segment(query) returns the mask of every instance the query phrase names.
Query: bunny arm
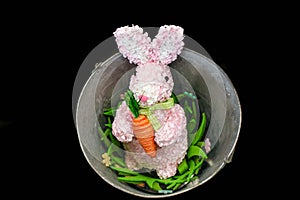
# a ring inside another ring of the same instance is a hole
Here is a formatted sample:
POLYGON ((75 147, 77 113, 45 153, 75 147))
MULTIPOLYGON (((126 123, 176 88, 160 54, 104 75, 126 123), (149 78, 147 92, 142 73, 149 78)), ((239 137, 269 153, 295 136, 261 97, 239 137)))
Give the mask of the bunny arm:
POLYGON ((116 114, 114 120, 112 124, 112 134, 121 142, 128 142, 132 141, 134 134, 133 135, 132 124, 132 114, 125 102, 124 100, 118 109, 117 108, 116 114))
POLYGON ((160 121, 161 121, 162 127, 156 131, 155 136, 155 140, 158 146, 163 147, 174 143, 177 142, 181 135, 186 133, 185 128, 186 130, 186 120, 185 113, 183 109, 179 104, 175 104, 175 106, 170 109, 166 111, 160 110, 157 111, 156 114, 160 121), (163 118, 162 116, 162 112, 166 112, 163 118))

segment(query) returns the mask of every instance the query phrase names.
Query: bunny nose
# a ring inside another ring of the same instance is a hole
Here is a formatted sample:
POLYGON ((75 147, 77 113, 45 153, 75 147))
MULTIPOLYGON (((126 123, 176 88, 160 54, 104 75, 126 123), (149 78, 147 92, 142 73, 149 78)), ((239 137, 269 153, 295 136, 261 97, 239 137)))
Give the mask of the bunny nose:
POLYGON ((140 95, 139 97, 140 101, 142 101, 144 104, 148 99, 148 97, 143 95, 140 95))

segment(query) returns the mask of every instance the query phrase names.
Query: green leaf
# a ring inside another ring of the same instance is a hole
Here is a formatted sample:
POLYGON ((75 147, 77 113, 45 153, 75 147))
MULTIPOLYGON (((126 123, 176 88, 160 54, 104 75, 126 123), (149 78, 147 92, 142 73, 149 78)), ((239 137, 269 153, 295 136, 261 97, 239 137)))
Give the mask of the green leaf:
MULTIPOLYGON (((184 184, 196 179, 200 169, 203 163, 207 156, 202 148, 204 143, 201 139, 204 133, 206 126, 206 118, 205 113, 202 113, 202 120, 198 129, 196 131, 197 108, 195 102, 192 102, 192 108, 190 107, 188 102, 185 100, 185 109, 186 113, 191 117, 190 121, 187 126, 189 133, 195 131, 194 134, 189 134, 196 136, 192 139, 192 145, 189 147, 186 158, 179 164, 177 170, 178 174, 167 179, 154 178, 154 177, 141 174, 135 171, 130 170, 127 168, 123 158, 123 154, 120 154, 122 143, 117 140, 112 133, 112 119, 111 118, 116 109, 111 108, 104 111, 107 118, 106 124, 102 123, 107 127, 104 133, 100 126, 99 131, 101 136, 101 140, 105 140, 107 143, 107 152, 110 156, 113 164, 109 166, 113 170, 118 174, 118 180, 124 182, 131 184, 145 183, 150 188, 155 191, 161 192, 166 191, 172 192, 180 187, 184 184), (120 165, 117 168, 116 165, 120 165)), ((125 101, 127 105, 136 118, 139 114, 139 102, 135 100, 133 93, 129 89, 125 94, 125 101)), ((171 93, 175 103, 177 103, 179 94, 176 98, 175 93, 171 93)))
POLYGON ((199 163, 196 164, 195 169, 195 175, 197 175, 198 174, 201 167, 205 159, 206 158, 202 157, 199 163))
POLYGON ((200 150, 200 157, 204 158, 204 159, 208 158, 205 152, 201 147, 200 150))
POLYGON ((188 122, 187 127, 188 133, 191 133, 196 127, 196 120, 194 119, 192 119, 188 122))
POLYGON ((109 137, 110 134, 112 130, 110 128, 106 128, 105 132, 104 133, 105 136, 108 137, 109 137))
POLYGON ((133 94, 129 89, 126 93, 125 91, 125 100, 127 105, 134 116, 136 119, 139 115, 139 105, 137 101, 135 99, 133 94))
POLYGON ((193 160, 189 160, 188 164, 189 162, 189 174, 187 178, 187 181, 188 183, 193 175, 195 167, 195 162, 193 160))
POLYGON ((146 181, 147 185, 152 189, 153 189, 153 185, 156 180, 155 178, 147 178, 146 181))
POLYGON ((186 181, 186 177, 189 175, 189 171, 186 171, 185 173, 179 176, 176 176, 176 179, 172 181, 172 182, 168 187, 167 185, 166 189, 170 189, 174 187, 175 186, 177 185, 175 184, 181 184, 185 182, 186 181))
POLYGON ((188 113, 192 114, 192 112, 193 112, 191 108, 188 104, 188 102, 186 99, 184 102, 184 109, 186 113, 188 113))
POLYGON ((107 148, 109 147, 111 143, 107 138, 107 137, 100 126, 98 127, 98 131, 101 136, 101 138, 100 138, 104 143, 107 148))
POLYGON ((197 119, 197 109, 195 101, 193 101, 192 104, 193 115, 194 119, 197 119))
POLYGON ((200 141, 198 142, 194 145, 201 147, 201 148, 205 146, 205 142, 204 141, 200 141))
POLYGON ((113 161, 117 164, 123 167, 126 167, 126 165, 123 160, 123 159, 120 158, 113 155, 111 155, 111 157, 112 161, 113 161))
POLYGON ((186 159, 182 159, 184 160, 178 165, 178 170, 179 174, 183 174, 184 172, 188 170, 188 165, 186 159))
POLYGON ((162 189, 159 183, 158 182, 154 182, 152 188, 154 190, 158 191, 162 190, 162 189))
POLYGON ((191 145, 188 150, 187 155, 188 159, 189 159, 194 156, 199 156, 205 158, 207 158, 207 156, 205 152, 199 147, 194 145, 191 145))
MULTIPOLYGON (((200 157, 195 157, 197 156, 193 157, 193 159, 195 163, 196 166, 200 161, 200 157)), ((196 175, 197 173, 197 169, 198 171, 200 170, 195 168, 195 170, 194 174, 196 175)), ((202 157, 201 159, 203 159, 202 157)))
POLYGON ((112 128, 112 124, 105 124, 106 127, 111 128, 112 128))
POLYGON ((115 111, 115 109, 113 108, 108 108, 104 110, 103 114, 107 116, 113 116, 115 111))
POLYGON ((132 182, 130 183, 135 182, 145 182, 146 180, 146 178, 139 175, 135 175, 137 176, 132 176, 118 177, 119 182, 120 181, 127 182, 132 182))
POLYGON ((185 94, 183 93, 179 94, 176 96, 176 97, 179 103, 180 100, 183 100, 181 99, 185 97, 185 94))
POLYGON ((112 128, 112 123, 110 117, 107 117, 107 123, 105 125, 106 127, 111 128, 112 128))
POLYGON ((116 155, 121 156, 122 156, 124 152, 123 149, 122 149, 114 144, 112 142, 107 151, 107 152, 109 156, 112 156, 114 153, 115 157, 116 155))
POLYGON ((156 180, 153 178, 138 174, 138 175, 133 176, 119 177, 118 178, 119 181, 126 181, 135 182, 139 181, 138 182, 142 181, 147 183, 147 184, 149 183, 152 187, 153 182, 156 180), (153 179, 154 179, 154 180, 150 180, 153 179))
POLYGON ((135 185, 140 184, 145 182, 143 181, 139 181, 141 182, 137 181, 127 181, 125 182, 131 184, 135 185))
POLYGON ((195 164, 194 160, 190 160, 188 161, 189 169, 190 173, 193 169, 194 171, 195 164))
POLYGON ((120 172, 130 175, 139 175, 139 173, 128 169, 126 168, 122 168, 118 167, 110 166, 110 168, 118 172, 120 172))
POLYGON ((173 188, 173 191, 177 190, 178 187, 182 185, 183 184, 178 183, 180 184, 176 184, 173 188))
POLYGON ((110 132, 109 137, 112 143, 117 146, 121 148, 122 147, 122 143, 118 140, 116 138, 112 133, 113 132, 110 132))
POLYGON ((204 112, 202 114, 202 119, 199 129, 198 129, 194 138, 191 144, 191 145, 195 145, 202 137, 204 133, 206 126, 206 116, 204 112))
POLYGON ((173 98, 175 104, 179 104, 179 102, 175 94, 172 92, 171 97, 172 98, 173 98))
POLYGON ((198 176, 194 176, 190 179, 190 183, 191 182, 199 178, 198 176))

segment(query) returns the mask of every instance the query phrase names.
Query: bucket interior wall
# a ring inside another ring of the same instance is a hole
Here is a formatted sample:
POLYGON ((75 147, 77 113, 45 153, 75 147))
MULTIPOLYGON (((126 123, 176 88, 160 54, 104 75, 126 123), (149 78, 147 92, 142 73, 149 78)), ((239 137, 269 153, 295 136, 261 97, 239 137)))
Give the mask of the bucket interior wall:
POLYGON ((83 152, 88 162, 92 167, 103 179, 116 188, 134 195, 145 197, 166 197, 185 192, 202 184, 214 176, 231 159, 234 148, 238 138, 241 122, 241 110, 239 100, 235 90, 231 82, 222 69, 211 60, 194 51, 184 48, 178 59, 169 65, 171 68, 177 71, 187 79, 197 95, 201 113, 205 112, 208 123, 208 127, 206 135, 212 143, 211 150, 208 155, 209 164, 201 173, 198 180, 190 183, 182 189, 170 194, 153 194, 147 193, 129 186, 118 181, 115 173, 104 165, 102 163, 101 155, 106 151, 100 138, 98 130, 99 124, 99 114, 104 108, 109 106, 111 102, 111 98, 116 84, 123 74, 136 67, 135 65, 131 64, 120 54, 116 54, 106 61, 93 72, 83 88, 79 98, 76 113, 76 123, 79 140, 83 152))

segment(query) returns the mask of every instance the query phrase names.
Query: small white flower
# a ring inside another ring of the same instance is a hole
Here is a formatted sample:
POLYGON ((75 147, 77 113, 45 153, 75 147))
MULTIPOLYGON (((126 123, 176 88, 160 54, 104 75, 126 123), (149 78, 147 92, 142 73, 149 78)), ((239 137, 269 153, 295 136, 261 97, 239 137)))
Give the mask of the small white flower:
POLYGON ((204 142, 205 142, 205 147, 204 145, 206 153, 208 153, 211 149, 210 150, 211 144, 209 138, 206 138, 204 142))
POLYGON ((106 167, 109 167, 111 165, 110 158, 108 154, 109 153, 106 153, 102 154, 102 159, 103 157, 102 163, 105 164, 106 167))

